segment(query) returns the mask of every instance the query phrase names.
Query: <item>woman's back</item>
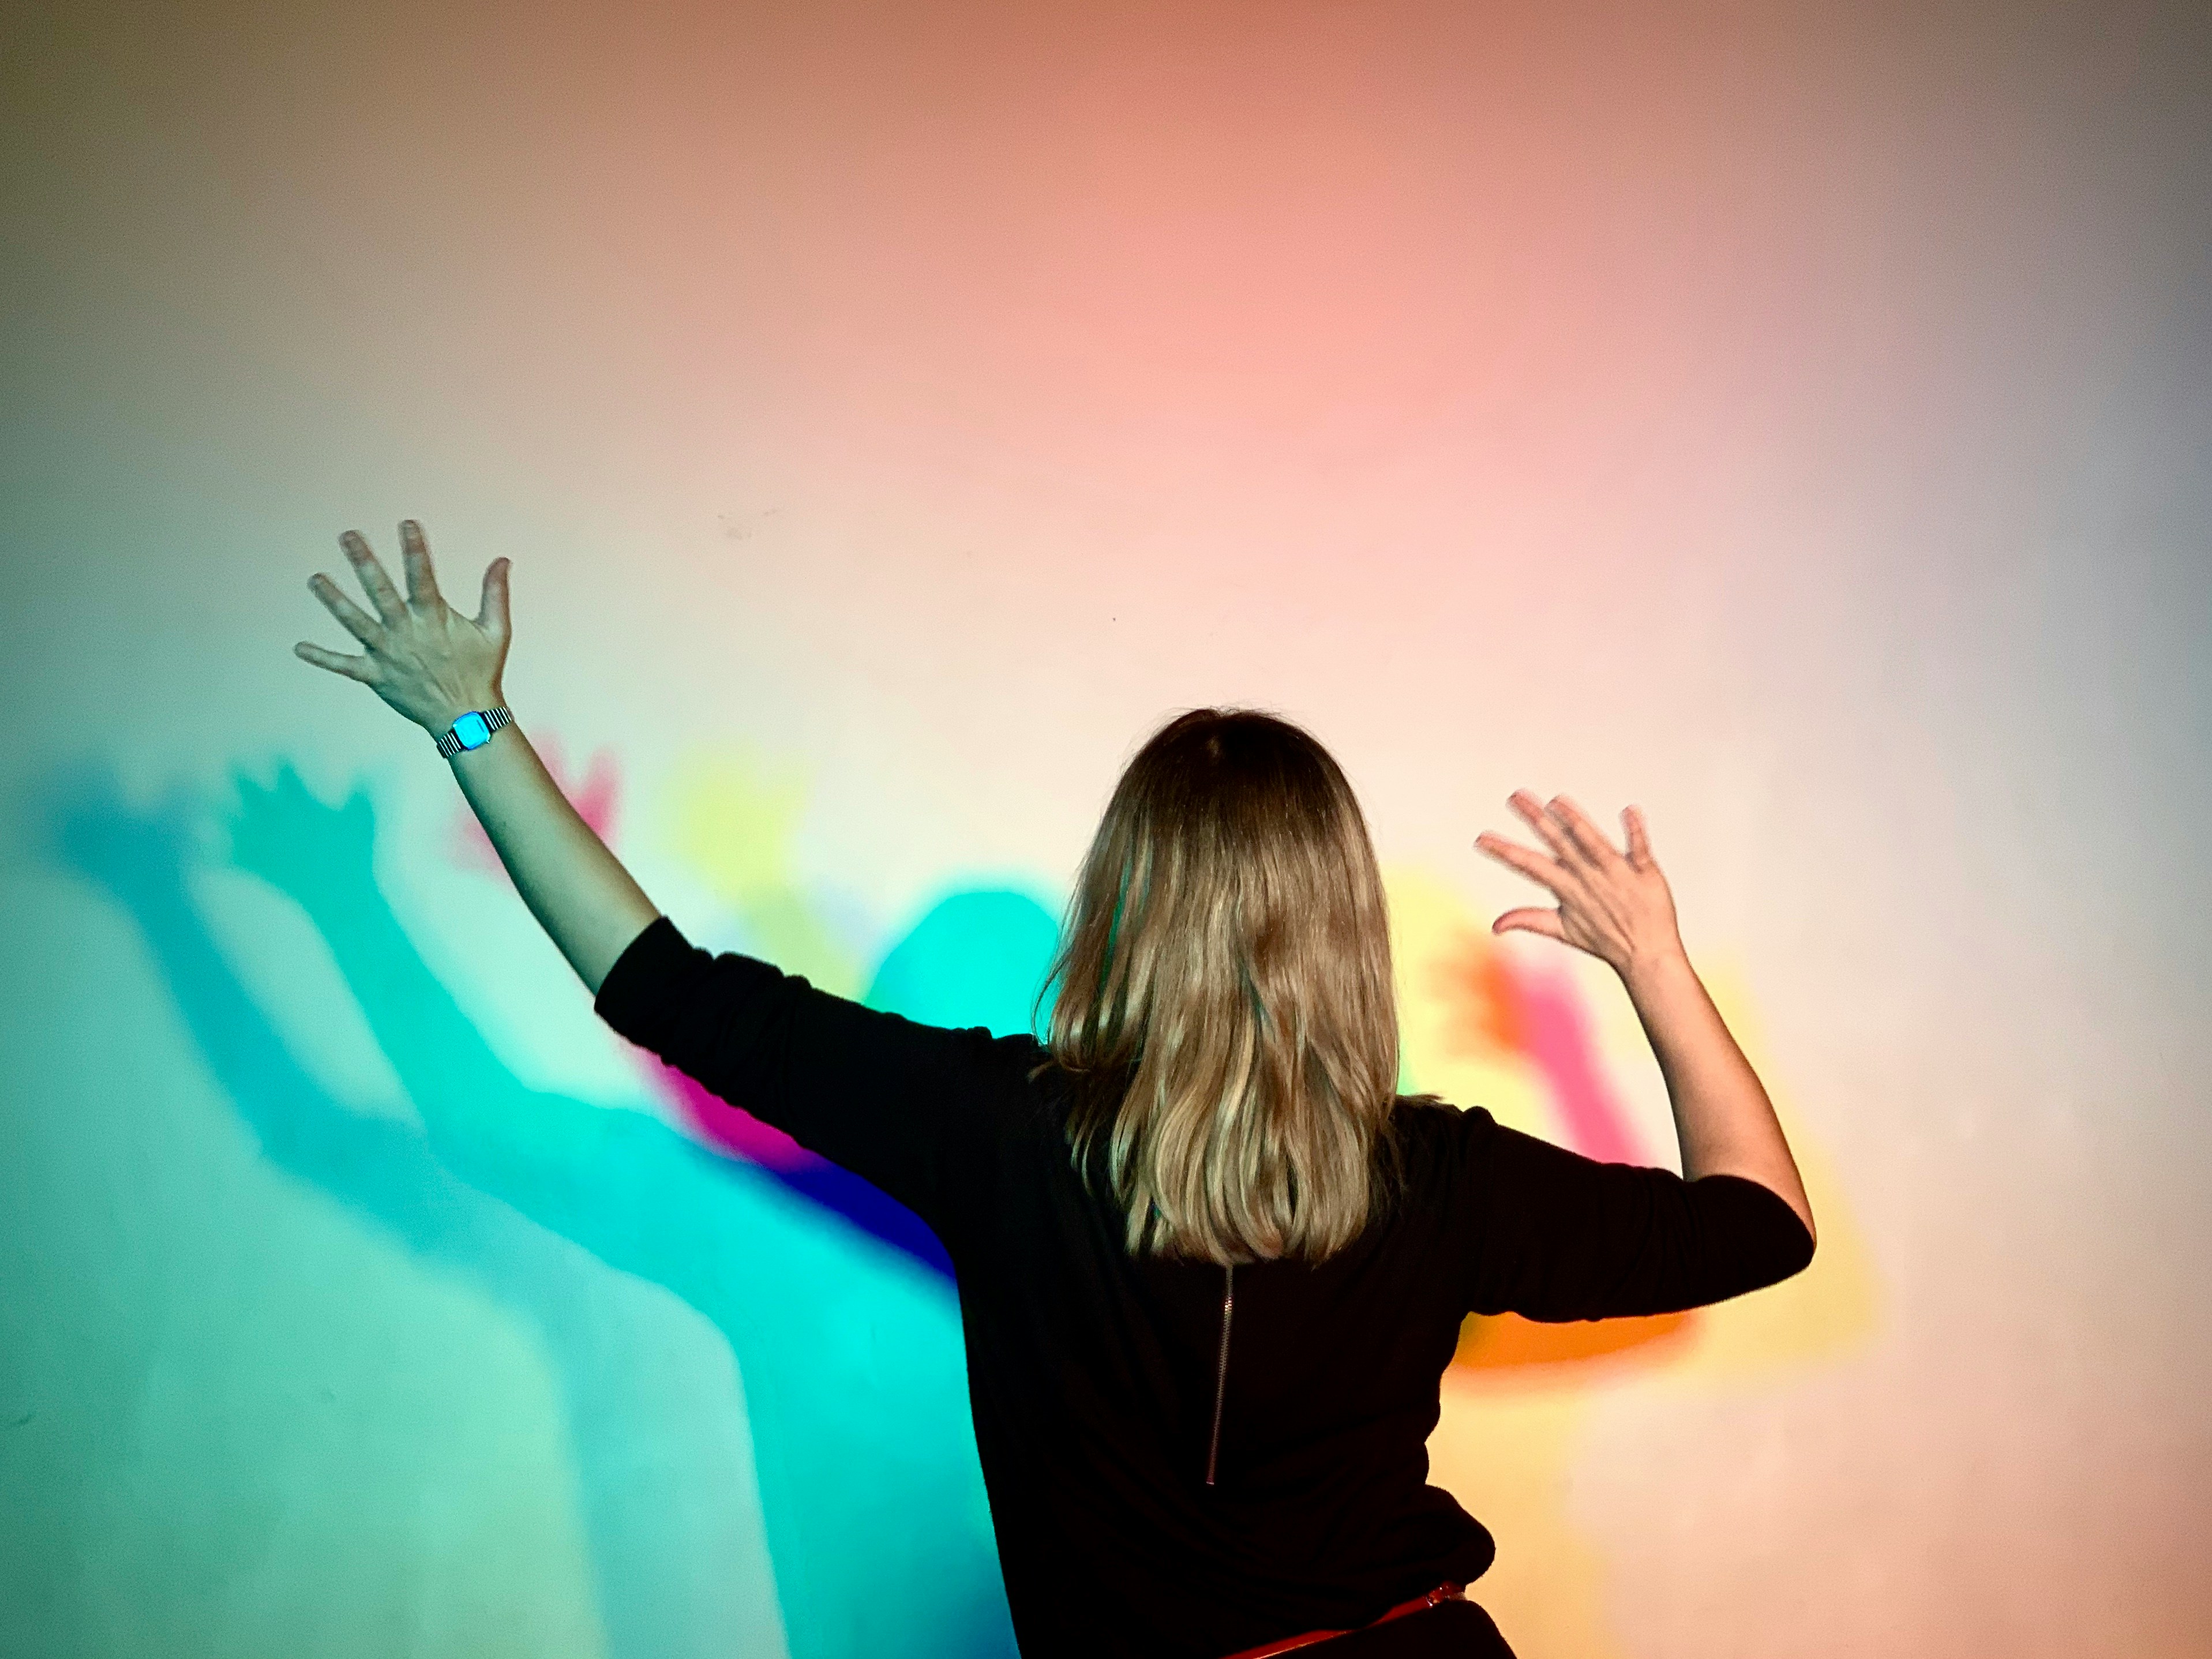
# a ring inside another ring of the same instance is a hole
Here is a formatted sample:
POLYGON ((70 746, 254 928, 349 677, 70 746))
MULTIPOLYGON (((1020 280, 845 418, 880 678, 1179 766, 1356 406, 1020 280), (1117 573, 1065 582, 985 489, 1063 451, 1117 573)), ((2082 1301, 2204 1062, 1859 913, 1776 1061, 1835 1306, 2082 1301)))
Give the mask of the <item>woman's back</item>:
POLYGON ((1300 1630, 1352 1627, 1442 1582, 1471 1582, 1490 1564, 1490 1534, 1425 1478, 1440 1379, 1470 1310, 1560 1319, 1650 1312, 1714 1301, 1796 1272, 1811 1242, 1785 1202, 1753 1182, 1596 1164, 1498 1126, 1486 1113, 1401 1100, 1391 1120, 1399 1188, 1353 1242, 1321 1262, 1257 1261, 1233 1267, 1129 1250, 1123 1211, 1069 1158, 1066 1080, 1032 1039, 925 1027, 832 997, 750 957, 696 950, 665 916, 646 929, 607 975, 596 1006, 613 1028, 913 1207, 944 1241, 958 1273, 976 1433, 1017 1635, 1029 1653, 1220 1656, 1300 1630))

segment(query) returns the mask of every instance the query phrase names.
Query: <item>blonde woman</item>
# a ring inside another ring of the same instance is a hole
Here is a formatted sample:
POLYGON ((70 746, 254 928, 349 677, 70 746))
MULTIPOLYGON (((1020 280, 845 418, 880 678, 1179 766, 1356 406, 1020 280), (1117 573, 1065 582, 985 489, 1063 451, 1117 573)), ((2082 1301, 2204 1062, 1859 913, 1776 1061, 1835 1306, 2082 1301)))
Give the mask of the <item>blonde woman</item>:
POLYGON ((752 957, 694 948, 570 807, 502 705, 509 562, 492 562, 473 621, 445 605, 420 527, 403 525, 404 596, 356 533, 341 538, 374 613, 319 574, 310 586, 366 652, 296 647, 307 661, 362 682, 434 736, 526 902, 620 1033, 909 1206, 938 1233, 958 1273, 975 1431, 1015 1631, 1024 1655, 1249 1659, 1311 1647, 1328 1656, 1510 1655, 1490 1619, 1462 1591, 1492 1561, 1491 1535, 1425 1475, 1443 1374, 1469 1311, 1563 1321, 1678 1310, 1769 1285, 1805 1267, 1815 1243, 1811 1210, 1774 1112, 1682 951, 1668 889, 1632 808, 1621 850, 1568 800, 1511 799, 1540 846, 1484 835, 1477 844, 1556 896, 1497 921, 1597 955, 1621 975, 1669 1087, 1685 1174, 1595 1163, 1499 1126, 1485 1110, 1401 1097, 1385 902, 1363 817, 1337 764, 1308 734, 1262 713, 1197 709, 1153 734, 1121 775, 1080 872, 1064 928, 1048 1040, 926 1027, 838 999, 752 957))

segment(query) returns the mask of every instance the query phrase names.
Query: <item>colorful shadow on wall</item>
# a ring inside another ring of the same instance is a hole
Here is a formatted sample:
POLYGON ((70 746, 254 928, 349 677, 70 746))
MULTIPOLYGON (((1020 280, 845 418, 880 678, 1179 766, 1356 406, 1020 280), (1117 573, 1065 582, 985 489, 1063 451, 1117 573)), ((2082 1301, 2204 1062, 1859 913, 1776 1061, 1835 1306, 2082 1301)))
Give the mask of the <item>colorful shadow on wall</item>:
MULTIPOLYGON (((1629 1651, 1608 1619, 1608 1571, 1603 1554, 1568 1511, 1572 1473, 1586 1449, 1590 1411, 1611 1391, 1652 1380, 1725 1397, 1754 1387, 1775 1368, 1832 1358, 1862 1345, 1875 1324, 1872 1267, 1850 1207, 1812 1139, 1793 1119, 1787 1091, 1759 1056, 1755 1019, 1724 975, 1706 965, 1708 986, 1776 1099, 1821 1226, 1820 1255, 1811 1270, 1781 1286, 1716 1307, 1647 1318, 1547 1326, 1511 1316, 1469 1318, 1443 1386, 1441 1421, 1429 1444, 1432 1479, 1486 1521, 1499 1540, 1499 1559, 1482 1582, 1482 1599, 1521 1651, 1607 1659, 1629 1651)), ((1388 872, 1408 1085, 1489 1107, 1502 1121, 1604 1160, 1663 1164, 1660 1127, 1640 1127, 1620 1085, 1628 1067, 1653 1066, 1633 1022, 1609 1032, 1565 955, 1540 945, 1508 949, 1449 886, 1418 871, 1388 872)))
POLYGON ((766 1170, 708 1150, 647 1116, 525 1086, 493 1054, 395 919, 374 877, 374 811, 365 793, 326 806, 283 766, 267 787, 240 776, 229 826, 234 861, 295 898, 316 925, 422 1118, 421 1131, 361 1115, 325 1095, 251 996, 197 908, 187 877, 202 807, 181 791, 149 812, 128 807, 111 775, 94 770, 54 782, 46 803, 52 849, 107 889, 140 924, 198 1044, 273 1163, 357 1212, 427 1261, 465 1275, 538 1328, 566 1405, 609 1652, 629 1658, 720 1650, 686 1589, 715 1572, 682 1535, 682 1497, 658 1486, 683 1472, 651 1459, 651 1481, 636 1480, 652 1402, 624 1397, 624 1332, 596 1317, 589 1279, 605 1268, 665 1287, 706 1316, 728 1341, 744 1383, 760 1498, 788 1650, 798 1659, 892 1653, 961 1658, 1014 1652, 968 1419, 957 1300, 945 1279, 800 1198, 766 1170))
MULTIPOLYGON (((270 1162, 442 1272, 465 1278, 535 1331, 563 1406, 607 1651, 623 1659, 722 1651, 700 1531, 684 1518, 735 1499, 659 1433, 651 1389, 632 1369, 635 1305, 606 1291, 611 1275, 673 1291, 727 1340, 744 1387, 762 1518, 787 1650, 799 1659, 898 1654, 978 1659, 1013 1651, 968 1413, 957 1304, 944 1251, 917 1218, 884 1195, 636 1050, 641 1073, 685 1128, 525 1085, 499 1060, 397 921, 374 877, 375 810, 364 791, 326 805, 283 763, 266 784, 239 773, 227 818, 231 861, 295 899, 318 929, 420 1115, 420 1127, 355 1111, 319 1085, 220 947, 188 879, 210 805, 183 788, 141 810, 97 767, 51 779, 40 804, 49 853, 106 889, 140 926, 197 1045, 270 1162)), ((1036 896, 1000 885, 946 893, 868 969, 791 872, 803 789, 750 756, 704 757, 684 769, 664 818, 748 945, 838 993, 929 1023, 1030 1029, 1056 927, 1036 896)), ((1508 1555, 1540 1555, 1540 1605, 1527 1611, 1485 1597, 1532 1648, 1590 1656, 1613 1650, 1600 1620, 1603 1568, 1559 1511, 1581 1389, 1590 1378, 1688 1362, 1729 1310, 1569 1327, 1471 1318, 1448 1388, 1435 1471, 1509 1541, 1508 1555)), ((1565 969, 1531 969, 1493 945, 1447 888, 1402 872, 1391 878, 1410 1085, 1485 1103, 1595 1158, 1652 1162, 1609 1075, 1588 1008, 1565 969)), ((1832 1261, 1797 1324, 1819 1340, 1766 1344, 1774 1353, 1832 1348, 1865 1327, 1863 1276, 1834 1196, 1817 1191, 1832 1261)), ((610 836, 620 799, 620 767, 601 755, 571 797, 610 836)), ((447 844, 460 861, 505 878, 457 819, 447 844)))

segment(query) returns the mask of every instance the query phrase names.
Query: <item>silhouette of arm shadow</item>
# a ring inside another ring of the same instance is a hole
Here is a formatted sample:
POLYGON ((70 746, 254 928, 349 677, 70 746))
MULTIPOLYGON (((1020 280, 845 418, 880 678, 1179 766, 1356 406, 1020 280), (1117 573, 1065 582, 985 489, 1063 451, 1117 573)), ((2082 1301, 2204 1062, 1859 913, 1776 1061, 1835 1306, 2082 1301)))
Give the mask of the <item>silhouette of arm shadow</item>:
POLYGON ((447 1266, 534 1325, 560 1390, 609 1654, 702 1656, 717 1647, 716 1598, 698 1594, 714 1571, 708 1551, 720 1531, 685 1522, 724 1502, 719 1471, 712 1450, 670 1436, 656 1382, 633 1365, 640 1340, 652 1341, 664 1316, 647 1303, 594 1290, 593 1279, 610 1270, 583 1240, 568 1241, 447 1168, 420 1128, 352 1110, 309 1074, 223 954, 190 889, 200 805, 182 788, 148 811, 127 805, 112 772, 83 764, 49 775, 33 797, 44 854, 106 889, 137 922, 173 1000, 222 1090, 273 1164, 365 1217, 421 1258, 447 1266))
POLYGON ((131 807, 111 771, 82 764, 49 776, 33 799, 46 854, 110 892, 137 924, 179 1013, 224 1092, 272 1162, 392 1229, 420 1250, 451 1251, 471 1229, 459 1184, 437 1164, 422 1135, 407 1125, 362 1115, 333 1098, 303 1066, 232 968, 210 932, 190 890, 188 871, 197 861, 192 799, 176 789, 149 811, 131 807))
MULTIPOLYGON (((1534 972, 1515 964, 1487 935, 1468 928, 1437 966, 1453 1012, 1455 1044, 1463 1054, 1509 1053, 1527 1057, 1544 1079, 1566 1146, 1600 1162, 1643 1163, 1626 1113, 1607 1078, 1595 1033, 1572 979, 1563 971, 1534 972)), ((1666 1363, 1689 1345, 1698 1328, 1698 1310, 1559 1324, 1536 1322, 1513 1314, 1467 1316, 1451 1364, 1463 1377, 1471 1373, 1496 1386, 1551 1389, 1626 1370, 1666 1363)))
POLYGON ((266 787, 239 776, 240 806, 229 816, 234 863, 293 896, 317 924, 379 1042, 418 1108, 425 1130, 356 1112, 332 1097, 301 1063, 225 957, 191 890, 188 872, 200 862, 195 832, 205 806, 189 787, 177 786, 149 809, 131 806, 110 768, 82 763, 50 773, 31 797, 33 833, 47 857, 106 888, 137 921, 182 1015, 212 1070, 272 1162, 375 1218, 420 1249, 473 1256, 480 1249, 471 1194, 494 1198, 617 1267, 685 1294, 696 1273, 712 1269, 717 1206, 669 1202, 669 1186, 695 1187, 717 1160, 659 1122, 638 1113, 600 1109, 523 1085, 498 1060, 409 941, 374 881, 374 816, 362 792, 335 809, 313 799, 289 763, 266 787))
POLYGON ((597 1106, 524 1085, 501 1061, 423 958, 393 913, 374 875, 375 821, 371 800, 359 787, 336 807, 315 799, 288 763, 267 787, 234 773, 239 804, 228 818, 233 862, 293 896, 317 927, 377 1040, 418 1109, 435 1157, 465 1181, 625 1271, 663 1284, 696 1304, 702 1274, 718 1281, 728 1203, 757 1174, 719 1158, 645 1113, 597 1106))
POLYGON ((943 1623, 945 1653, 1011 1653, 995 1558, 987 1540, 951 1525, 915 1530, 914 1512, 974 1515, 981 1485, 967 1428, 957 1307, 882 1254, 855 1254, 848 1230, 823 1227, 822 1209, 750 1164, 731 1161, 642 1112, 599 1108, 524 1085, 504 1066, 416 950, 374 878, 374 813, 361 791, 335 808, 313 799, 288 766, 267 788, 240 779, 240 805, 231 823, 234 860, 292 895, 319 927, 374 1032, 421 1111, 434 1154, 465 1180, 621 1269, 667 1287, 715 1324, 730 1342, 744 1384, 760 1500, 793 1651, 845 1625, 886 1637, 906 1624, 901 1597, 923 1624, 943 1623), (881 1607, 866 1592, 879 1582, 903 1587, 881 1607))

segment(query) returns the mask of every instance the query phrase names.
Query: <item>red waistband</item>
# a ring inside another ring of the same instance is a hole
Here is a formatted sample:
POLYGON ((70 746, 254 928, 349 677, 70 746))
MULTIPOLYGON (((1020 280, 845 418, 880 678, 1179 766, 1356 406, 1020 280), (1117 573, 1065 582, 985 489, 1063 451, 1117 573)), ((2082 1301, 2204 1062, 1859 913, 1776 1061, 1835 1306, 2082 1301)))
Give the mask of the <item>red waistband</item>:
MULTIPOLYGON (((1462 1585, 1448 1583, 1394 1607, 1360 1629, 1365 1629, 1434 1607, 1444 1601, 1465 1600, 1462 1585)), ((1268 1643, 1228 1656, 1224 1659, 1265 1659, 1340 1636, 1352 1633, 1347 1630, 1318 1630, 1268 1643)))

